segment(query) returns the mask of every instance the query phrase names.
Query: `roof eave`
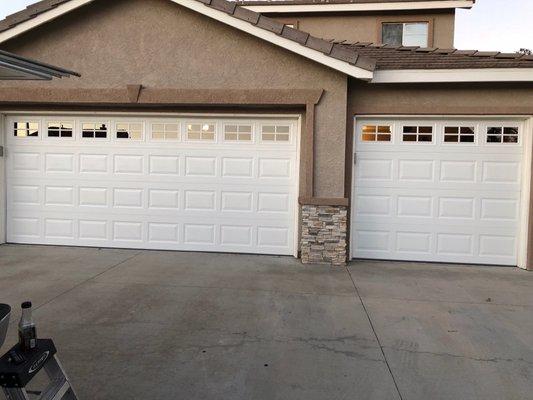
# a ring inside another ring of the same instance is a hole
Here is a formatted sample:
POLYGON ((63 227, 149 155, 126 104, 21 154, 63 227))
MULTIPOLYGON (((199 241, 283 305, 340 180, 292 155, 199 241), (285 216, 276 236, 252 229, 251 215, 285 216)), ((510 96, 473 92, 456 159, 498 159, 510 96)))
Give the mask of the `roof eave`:
POLYGON ((469 69, 415 69, 393 70, 375 70, 373 79, 369 82, 378 84, 383 83, 456 83, 499 82, 533 82, 533 68, 473 68, 469 69))
POLYGON ((451 10, 459 8, 466 9, 471 9, 475 4, 474 0, 442 0, 440 1, 402 2, 376 3, 328 3, 306 4, 284 4, 280 2, 269 4, 251 4, 242 6, 252 11, 269 14, 274 13, 313 13, 317 12, 321 13, 334 12, 360 12, 379 11, 440 10, 447 9, 451 10))

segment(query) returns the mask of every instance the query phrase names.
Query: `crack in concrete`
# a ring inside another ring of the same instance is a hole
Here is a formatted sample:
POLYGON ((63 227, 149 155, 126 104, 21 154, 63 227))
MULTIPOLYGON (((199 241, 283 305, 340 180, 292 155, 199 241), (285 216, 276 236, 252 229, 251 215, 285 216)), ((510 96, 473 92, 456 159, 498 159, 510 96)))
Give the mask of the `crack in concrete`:
POLYGON ((491 362, 495 363, 500 362, 520 362, 525 363, 529 365, 533 365, 533 361, 531 361, 521 358, 514 359, 512 358, 492 357, 488 358, 474 357, 464 355, 449 353, 438 352, 424 351, 409 349, 399 348, 391 346, 384 346, 385 349, 396 351, 409 353, 414 354, 420 354, 438 356, 456 358, 465 359, 478 362, 491 362))

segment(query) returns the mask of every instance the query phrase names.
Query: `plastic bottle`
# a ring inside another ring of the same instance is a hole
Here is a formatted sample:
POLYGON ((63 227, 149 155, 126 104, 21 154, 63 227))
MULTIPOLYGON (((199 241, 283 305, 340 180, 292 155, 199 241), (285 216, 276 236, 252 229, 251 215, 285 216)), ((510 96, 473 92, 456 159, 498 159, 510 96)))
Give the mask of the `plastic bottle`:
POLYGON ((32 313, 32 302, 23 302, 21 308, 22 306, 22 315, 18 327, 19 339, 19 343, 22 351, 28 351, 34 349, 36 346, 37 339, 35 322, 34 324, 32 313))

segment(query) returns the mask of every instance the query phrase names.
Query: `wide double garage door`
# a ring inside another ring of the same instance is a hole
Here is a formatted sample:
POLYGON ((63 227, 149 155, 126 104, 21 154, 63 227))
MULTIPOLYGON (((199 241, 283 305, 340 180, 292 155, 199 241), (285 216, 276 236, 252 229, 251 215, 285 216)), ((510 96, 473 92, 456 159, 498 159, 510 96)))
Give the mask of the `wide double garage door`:
POLYGON ((356 126, 355 143, 356 160, 353 176, 351 239, 352 257, 359 258, 516 265, 521 244, 524 237, 523 222, 526 218, 521 206, 522 184, 527 174, 524 154, 528 140, 522 121, 490 119, 481 120, 471 119, 358 119, 356 126))
POLYGON ((286 118, 161 117, 109 116, 61 116, 17 115, 6 118, 7 241, 22 243, 252 253, 295 255, 298 171, 297 159, 298 120, 286 118))

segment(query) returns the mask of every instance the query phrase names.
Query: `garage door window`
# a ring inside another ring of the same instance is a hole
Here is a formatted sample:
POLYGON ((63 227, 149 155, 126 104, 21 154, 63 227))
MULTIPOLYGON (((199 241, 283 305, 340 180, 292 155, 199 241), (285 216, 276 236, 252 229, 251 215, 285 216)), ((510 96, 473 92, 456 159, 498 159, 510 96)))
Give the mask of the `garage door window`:
POLYGON ((519 131, 518 127, 487 127, 487 143, 502 143, 515 144, 519 143, 519 131))
POLYGON ((463 127, 453 126, 446 126, 444 129, 444 143, 475 143, 475 131, 474 127, 469 127, 461 126, 463 127))
POLYGON ((187 124, 187 139, 194 141, 214 141, 216 136, 215 135, 215 124, 206 124, 208 123, 202 124, 198 123, 196 124, 187 124))
POLYGON ((103 139, 107 138, 108 128, 106 123, 89 123, 82 123, 82 138, 94 138, 103 139))
POLYGON ((403 142, 414 142, 429 143, 433 142, 433 126, 404 126, 403 129, 403 139, 402 137, 403 142))
POLYGON ((252 125, 225 125, 224 130, 224 141, 237 141, 248 142, 252 141, 252 125))
POLYGON ((116 123, 116 138, 121 139, 142 140, 144 136, 143 133, 143 123, 116 123))
POLYGON ((74 126, 73 122, 67 122, 55 121, 53 122, 48 122, 47 127, 47 133, 48 137, 53 138, 73 138, 73 126, 74 126))
POLYGON ((367 142, 391 142, 392 138, 392 130, 391 126, 385 125, 366 125, 362 127, 361 137, 362 141, 367 142))
POLYGON ((266 125, 262 127, 262 141, 269 142, 290 142, 290 126, 286 125, 266 125))
POLYGON ((14 137, 39 137, 39 122, 22 121, 18 121, 14 123, 14 137))
POLYGON ((179 127, 179 123, 153 123, 152 126, 152 140, 179 140, 180 138, 179 127))

